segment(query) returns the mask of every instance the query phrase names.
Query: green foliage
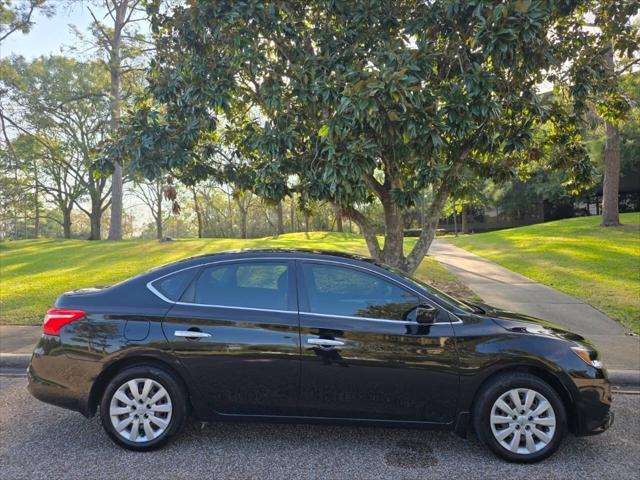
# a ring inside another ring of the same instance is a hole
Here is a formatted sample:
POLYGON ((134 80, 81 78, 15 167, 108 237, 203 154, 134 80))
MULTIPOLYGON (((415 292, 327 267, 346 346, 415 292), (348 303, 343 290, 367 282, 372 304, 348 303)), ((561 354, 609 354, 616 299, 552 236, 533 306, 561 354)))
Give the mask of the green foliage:
POLYGON ((0 4, 0 42, 16 31, 25 34, 29 32, 34 23, 33 19, 35 11, 39 11, 43 15, 49 17, 54 14, 54 7, 53 3, 46 0, 3 0, 0 4))
MULTIPOLYGON (((108 203, 109 191, 106 177, 97 177, 92 164, 98 149, 108 134, 109 100, 108 91, 109 77, 101 62, 83 62, 64 56, 48 56, 28 61, 21 57, 12 57, 0 61, 0 69, 11 74, 0 78, 0 89, 6 102, 2 111, 3 122, 10 128, 10 136, 16 135, 16 141, 26 147, 28 138, 29 149, 7 146, 32 187, 40 189, 39 195, 54 203, 69 219, 70 211, 74 204, 95 220, 94 224, 99 225, 99 220, 108 203)), ((97 238, 99 234, 94 227, 91 235, 97 238)))
MULTIPOLYGON (((613 8, 603 21, 608 28, 595 31, 584 30, 589 11, 615 1, 598 2, 585 0, 496 2, 485 0, 441 0, 430 2, 403 0, 265 2, 264 1, 196 1, 164 11, 157 0, 149 6, 157 49, 148 76, 148 97, 133 112, 119 144, 106 151, 105 164, 131 154, 131 166, 151 176, 164 168, 178 170, 192 182, 211 176, 222 182, 237 183, 275 201, 291 191, 290 178, 296 177, 296 190, 305 198, 335 202, 347 212, 376 198, 384 205, 387 237, 397 236, 397 212, 413 207, 425 188, 433 191, 434 204, 424 238, 433 229, 442 204, 464 177, 504 179, 537 160, 537 152, 553 150, 551 168, 564 170, 574 190, 589 182, 590 167, 578 124, 594 86, 603 84, 602 51, 607 42, 621 42, 630 13, 628 7, 613 8), (555 83, 556 95, 539 95, 539 85, 549 79, 555 83), (211 146, 211 131, 222 131, 211 146), (548 136, 535 136, 546 124, 548 136)), ((405 267, 397 252, 390 262, 405 267)), ((353 218, 367 231, 364 219, 352 213, 353 218)), ((637 45, 631 40, 625 48, 634 52, 637 45)))

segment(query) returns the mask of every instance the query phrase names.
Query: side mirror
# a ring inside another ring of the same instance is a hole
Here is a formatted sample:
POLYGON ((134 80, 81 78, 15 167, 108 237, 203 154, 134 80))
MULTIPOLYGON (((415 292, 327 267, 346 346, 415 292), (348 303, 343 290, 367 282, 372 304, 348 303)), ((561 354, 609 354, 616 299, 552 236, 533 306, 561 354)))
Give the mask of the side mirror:
POLYGON ((426 304, 424 304, 417 307, 416 312, 416 322, 420 324, 431 324, 435 323, 438 314, 438 310, 434 307, 426 304))

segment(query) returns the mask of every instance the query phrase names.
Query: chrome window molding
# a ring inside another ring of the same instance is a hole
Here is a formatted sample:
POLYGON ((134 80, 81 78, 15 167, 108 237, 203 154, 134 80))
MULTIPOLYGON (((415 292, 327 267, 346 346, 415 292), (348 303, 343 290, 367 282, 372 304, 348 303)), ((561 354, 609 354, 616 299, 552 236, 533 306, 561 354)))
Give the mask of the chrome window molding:
MULTIPOLYGON (((231 309, 257 311, 279 313, 298 313, 317 316, 361 320, 409 325, 415 325, 419 323, 402 320, 378 319, 363 317, 326 314, 302 311, 269 309, 252 307, 245 307, 194 303, 174 301, 165 296, 153 286, 153 283, 160 281, 164 278, 187 270, 220 264, 250 261, 261 261, 265 260, 272 261, 299 261, 315 263, 327 263, 360 270, 385 278, 401 288, 408 290, 422 298, 426 296, 416 289, 400 283, 392 277, 378 271, 358 265, 347 264, 338 261, 314 258, 294 257, 252 257, 248 258, 221 260, 190 266, 164 275, 148 282, 146 286, 152 293, 165 302, 176 305, 231 309)), ((460 324, 464 322, 456 315, 440 305, 437 305, 456 319, 456 321, 444 322, 435 322, 427 325, 443 325, 460 324)))
POLYGON ((174 304, 177 303, 177 302, 170 299, 166 297, 152 285, 152 283, 164 277, 159 277, 161 278, 148 282, 146 285, 149 290, 158 297, 162 300, 168 303, 174 304))
POLYGON ((300 311, 300 314, 332 318, 337 318, 355 320, 360 320, 378 322, 407 325, 422 325, 426 326, 437 325, 450 325, 453 323, 462 323, 462 321, 456 317, 457 321, 455 322, 436 322, 428 324, 420 324, 414 321, 401 320, 383 319, 379 319, 367 317, 349 316, 334 314, 327 314, 308 312, 300 311))
POLYGON ((204 307, 213 308, 230 309, 237 310, 245 310, 266 312, 294 314, 298 314, 297 310, 283 310, 252 307, 233 306, 227 305, 205 304, 192 303, 188 302, 171 302, 177 305, 188 306, 204 307))

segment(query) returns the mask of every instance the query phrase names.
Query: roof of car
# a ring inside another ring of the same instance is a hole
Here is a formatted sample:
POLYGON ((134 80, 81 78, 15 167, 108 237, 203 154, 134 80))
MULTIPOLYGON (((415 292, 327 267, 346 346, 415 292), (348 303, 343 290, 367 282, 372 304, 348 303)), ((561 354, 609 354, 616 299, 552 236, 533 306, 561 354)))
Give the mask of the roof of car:
POLYGON ((205 258, 224 255, 234 255, 262 253, 273 254, 296 254, 315 255, 341 257, 347 259, 363 261, 370 263, 378 264, 375 260, 369 257, 335 250, 310 249, 306 248, 247 248, 249 249, 228 250, 208 253, 190 257, 180 260, 183 262, 205 258))

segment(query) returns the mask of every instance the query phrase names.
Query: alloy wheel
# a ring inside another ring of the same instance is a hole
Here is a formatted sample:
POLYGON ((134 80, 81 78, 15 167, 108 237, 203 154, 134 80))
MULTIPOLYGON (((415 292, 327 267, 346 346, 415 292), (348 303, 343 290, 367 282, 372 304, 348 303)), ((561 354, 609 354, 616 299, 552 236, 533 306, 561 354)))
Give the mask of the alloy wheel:
POLYGON ((556 418, 554 410, 550 402, 541 394, 534 390, 526 388, 516 388, 508 391, 500 396, 494 403, 491 409, 490 422, 492 432, 495 438, 502 447, 511 452, 524 455, 538 452, 545 448, 553 440, 556 429, 556 418))
POLYGON ((118 435, 127 440, 138 443, 148 442, 157 438, 165 432, 170 424, 173 409, 171 399, 166 389, 158 381, 147 378, 135 378, 123 383, 115 392, 111 398, 109 412, 111 422, 118 435))

